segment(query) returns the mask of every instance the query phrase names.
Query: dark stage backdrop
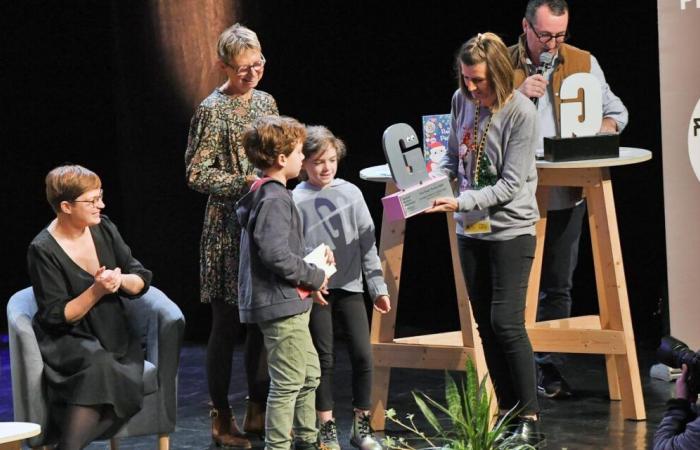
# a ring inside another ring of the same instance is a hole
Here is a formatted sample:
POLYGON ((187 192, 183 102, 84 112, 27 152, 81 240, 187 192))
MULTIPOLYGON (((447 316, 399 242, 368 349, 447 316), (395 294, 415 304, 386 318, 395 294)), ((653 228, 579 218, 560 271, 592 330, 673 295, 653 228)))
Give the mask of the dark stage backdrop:
MULTIPOLYGON (((198 245, 206 197, 185 187, 183 158, 189 120, 196 104, 221 81, 213 66, 215 39, 224 26, 239 20, 258 32, 268 64, 260 88, 274 95, 282 113, 310 124, 325 124, 348 143, 348 157, 341 165, 338 175, 360 185, 378 226, 383 185, 358 180, 359 169, 382 163, 381 134, 392 123, 405 122, 420 130, 420 115, 449 112, 450 98, 456 86, 453 55, 461 43, 478 32, 493 31, 512 44, 520 33, 524 1, 471 2, 463 1, 411 2, 269 1, 110 1, 96 2, 3 2, 2 87, 2 190, 2 273, 0 291, 3 306, 12 293, 28 284, 24 257, 28 242, 53 217, 43 195, 43 177, 51 167, 67 161, 83 164, 102 175, 107 209, 137 256, 155 275, 153 281, 181 306, 188 320, 187 337, 204 340, 209 328, 209 308, 198 303, 198 245)), ((665 269, 659 109, 657 22, 656 1, 621 2, 573 0, 570 27, 573 44, 592 51, 599 60, 612 87, 630 109, 630 123, 622 136, 622 145, 649 148, 655 156, 651 162, 612 170, 630 302, 638 338, 655 340, 661 327, 657 310, 665 292, 665 269)), ((445 218, 432 216, 411 218, 407 226, 398 333, 414 328, 441 331, 458 327, 445 218)), ((597 310, 589 240, 585 240, 576 279, 576 313, 597 310)))

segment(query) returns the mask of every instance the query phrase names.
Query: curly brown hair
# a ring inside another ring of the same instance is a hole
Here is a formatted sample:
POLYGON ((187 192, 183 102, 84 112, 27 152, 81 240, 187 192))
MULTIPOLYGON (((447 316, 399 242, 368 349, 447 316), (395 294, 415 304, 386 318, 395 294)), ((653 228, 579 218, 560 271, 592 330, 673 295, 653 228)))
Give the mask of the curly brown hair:
POLYGON ((255 167, 262 170, 272 167, 278 155, 282 154, 289 156, 297 144, 304 141, 306 134, 305 126, 292 117, 270 115, 261 117, 255 120, 243 136, 243 145, 248 158, 255 167))

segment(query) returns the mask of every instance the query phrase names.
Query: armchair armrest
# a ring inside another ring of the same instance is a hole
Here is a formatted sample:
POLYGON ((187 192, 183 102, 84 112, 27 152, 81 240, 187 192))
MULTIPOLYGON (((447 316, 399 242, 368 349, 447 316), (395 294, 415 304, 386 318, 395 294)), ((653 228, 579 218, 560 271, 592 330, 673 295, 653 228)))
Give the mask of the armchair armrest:
POLYGON ((145 342, 145 359, 157 366, 159 395, 163 402, 162 409, 159 413, 159 421, 170 423, 174 427, 176 417, 177 381, 177 374, 181 346, 184 335, 185 320, 180 308, 161 291, 152 285, 145 294, 137 299, 127 301, 127 311, 133 331, 139 334, 145 342))
POLYGON ((47 428, 49 420, 48 404, 43 381, 43 375, 44 365, 32 324, 33 317, 37 311, 37 307, 32 288, 28 287, 14 294, 10 299, 7 305, 8 330, 11 362, 12 393, 14 416, 15 421, 38 423, 42 429, 42 434, 29 440, 30 445, 37 445, 44 440, 43 434, 47 428))

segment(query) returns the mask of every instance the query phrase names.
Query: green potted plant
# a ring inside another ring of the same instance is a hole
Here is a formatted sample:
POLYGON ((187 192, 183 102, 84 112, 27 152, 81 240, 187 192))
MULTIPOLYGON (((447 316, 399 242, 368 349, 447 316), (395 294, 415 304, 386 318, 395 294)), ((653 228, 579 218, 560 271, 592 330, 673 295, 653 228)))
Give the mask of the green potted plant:
MULTIPOLYGON (((388 409, 385 413, 388 420, 415 435, 417 441, 424 443, 427 447, 457 450, 525 450, 535 448, 510 437, 508 430, 509 423, 516 417, 518 411, 511 410, 492 426, 491 403, 491 396, 486 386, 486 375, 479 382, 475 366, 471 360, 467 360, 465 377, 458 384, 449 373, 445 371, 445 393, 446 405, 440 404, 425 393, 413 391, 412 394, 417 405, 427 422, 436 434, 431 436, 417 427, 414 414, 408 414, 404 420, 400 419, 394 409, 388 409), (449 425, 443 426, 434 410, 448 418, 449 425)), ((419 444, 415 446, 405 438, 394 438, 388 435, 383 442, 386 447, 391 449, 412 450, 423 447, 419 444)))

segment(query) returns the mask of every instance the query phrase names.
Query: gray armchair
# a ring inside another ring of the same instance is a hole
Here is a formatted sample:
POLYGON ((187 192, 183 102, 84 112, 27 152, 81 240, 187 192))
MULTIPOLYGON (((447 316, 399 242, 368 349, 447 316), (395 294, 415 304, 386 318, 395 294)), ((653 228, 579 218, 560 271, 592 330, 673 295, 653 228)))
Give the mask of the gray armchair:
MULTIPOLYGON (((162 450, 169 449, 169 434, 175 430, 177 402, 177 373, 185 323, 184 316, 178 307, 160 290, 151 286, 147 293, 137 299, 127 301, 128 314, 134 331, 142 336, 145 350, 144 379, 144 397, 142 409, 124 425, 111 442, 112 448, 118 447, 116 438, 154 434, 159 436, 158 447, 162 450)), ((33 291, 30 286, 13 295, 7 305, 8 330, 9 336, 14 417, 15 421, 32 422, 42 426, 42 434, 28 440, 29 446, 36 447, 55 442, 58 430, 50 423, 49 408, 43 378, 43 362, 32 326, 32 318, 38 310, 33 291)))

